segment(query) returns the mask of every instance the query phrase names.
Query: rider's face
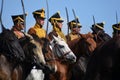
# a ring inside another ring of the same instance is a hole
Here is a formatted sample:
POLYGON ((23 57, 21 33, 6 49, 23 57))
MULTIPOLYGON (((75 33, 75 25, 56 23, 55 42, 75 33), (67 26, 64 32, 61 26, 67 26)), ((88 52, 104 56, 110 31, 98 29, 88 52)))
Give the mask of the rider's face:
POLYGON ((20 31, 24 29, 24 22, 21 22, 17 23, 16 27, 18 31, 19 30, 20 31))
POLYGON ((58 27, 61 29, 63 25, 63 23, 61 22, 57 22, 58 27))
POLYGON ((44 21, 45 19, 38 18, 37 21, 37 23, 43 26, 44 25, 44 21))
POLYGON ((72 32, 75 33, 79 33, 80 32, 80 28, 78 27, 79 28, 76 27, 74 28, 72 28, 72 32))

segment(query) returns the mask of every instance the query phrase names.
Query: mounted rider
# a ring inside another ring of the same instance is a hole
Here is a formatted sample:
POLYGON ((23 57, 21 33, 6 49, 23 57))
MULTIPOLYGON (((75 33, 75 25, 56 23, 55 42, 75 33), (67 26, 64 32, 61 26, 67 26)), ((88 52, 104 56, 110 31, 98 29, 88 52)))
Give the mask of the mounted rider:
POLYGON ((120 21, 118 24, 114 24, 112 25, 113 31, 113 37, 120 35, 120 21))
POLYGON ((34 18, 36 22, 35 25, 28 30, 28 34, 32 35, 33 34, 37 35, 39 38, 45 38, 46 36, 46 32, 43 28, 44 22, 46 18, 45 17, 45 12, 44 8, 37 10, 32 13, 34 18))
POLYGON ((78 18, 76 19, 75 19, 69 22, 68 25, 68 26, 71 31, 67 36, 66 34, 67 42, 77 39, 84 39, 88 42, 91 42, 92 39, 92 43, 89 43, 91 47, 92 52, 96 47, 96 44, 94 40, 93 41, 93 36, 90 32, 86 34, 81 34, 80 31, 82 27, 82 25, 80 23, 78 18), (77 23, 76 24, 76 22, 77 22, 77 23))
POLYGON ((79 21, 77 17, 77 19, 76 21, 75 19, 69 22, 68 25, 68 26, 71 31, 67 36, 66 34, 67 41, 70 41, 81 37, 80 34, 81 36, 80 32, 80 28, 81 30, 82 26, 79 21), (76 22, 77 21, 77 24, 76 22))
POLYGON ((53 27, 53 29, 49 34, 50 39, 51 38, 51 34, 58 35, 66 41, 66 38, 63 32, 62 31, 63 24, 61 24, 65 21, 60 17, 60 12, 59 11, 54 14, 49 18, 49 21, 53 27))
MULTIPOLYGON (((11 30, 12 30, 18 39, 25 37, 24 32, 21 30, 24 30, 24 14, 19 14, 21 15, 12 15, 12 19, 14 24, 11 30)), ((26 16, 28 15, 26 14, 25 14, 26 16)))
POLYGON ((97 44, 98 42, 97 46, 98 46, 107 41, 112 38, 110 37, 112 36, 109 36, 106 32, 105 34, 104 28, 104 24, 106 23, 103 22, 99 23, 93 24, 91 28, 93 32, 92 33, 94 37, 94 39, 96 42, 97 44))

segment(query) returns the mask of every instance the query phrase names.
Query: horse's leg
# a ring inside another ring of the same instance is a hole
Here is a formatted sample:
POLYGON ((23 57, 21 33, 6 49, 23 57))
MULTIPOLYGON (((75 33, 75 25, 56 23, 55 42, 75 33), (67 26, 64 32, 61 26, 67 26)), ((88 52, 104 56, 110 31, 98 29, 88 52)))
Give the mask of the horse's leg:
POLYGON ((68 80, 68 75, 67 77, 68 73, 67 74, 68 71, 68 65, 66 64, 59 63, 59 80, 68 80))
POLYGON ((4 55, 0 55, 0 80, 11 80, 11 75, 10 77, 11 73, 11 70, 9 65, 10 65, 5 56, 4 55))
POLYGON ((0 80, 11 80, 10 75, 9 74, 5 72, 0 70, 0 80))
POLYGON ((63 72, 61 72, 60 75, 60 79, 58 80, 68 80, 67 77, 67 75, 63 72))
POLYGON ((13 71, 12 76, 12 80, 22 80, 22 68, 19 64, 13 71))
POLYGON ((18 80, 18 73, 17 69, 14 69, 12 75, 12 80, 18 80))

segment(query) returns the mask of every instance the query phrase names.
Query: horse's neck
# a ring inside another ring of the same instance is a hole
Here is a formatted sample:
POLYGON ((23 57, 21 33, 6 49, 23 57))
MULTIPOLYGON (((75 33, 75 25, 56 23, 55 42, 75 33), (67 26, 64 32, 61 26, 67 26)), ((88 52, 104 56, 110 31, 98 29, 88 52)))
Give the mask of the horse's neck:
POLYGON ((71 48, 75 47, 75 46, 78 42, 80 39, 81 38, 76 38, 78 39, 75 39, 71 41, 68 42, 69 47, 71 48))
POLYGON ((76 38, 78 39, 75 39, 71 41, 68 42, 68 45, 75 55, 76 55, 77 59, 80 57, 81 53, 80 48, 82 47, 78 44, 80 44, 80 38, 76 38))
POLYGON ((57 37, 59 35, 54 31, 53 31, 49 33, 48 36, 51 41, 53 39, 53 35, 57 37))
POLYGON ((28 76, 30 72, 33 68, 33 65, 30 63, 24 61, 22 65, 23 75, 22 73, 23 79, 24 80, 25 80, 27 76, 28 76))

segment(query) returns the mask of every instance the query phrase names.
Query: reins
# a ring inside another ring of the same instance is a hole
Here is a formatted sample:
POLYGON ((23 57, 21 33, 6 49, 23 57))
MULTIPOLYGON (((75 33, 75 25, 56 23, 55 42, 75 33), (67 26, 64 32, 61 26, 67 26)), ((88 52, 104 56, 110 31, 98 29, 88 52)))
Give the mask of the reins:
POLYGON ((65 53, 62 51, 60 49, 56 43, 55 44, 54 46, 56 54, 57 52, 57 48, 58 50, 58 51, 62 53, 62 58, 65 59, 65 56, 71 52, 72 51, 69 51, 65 53))

